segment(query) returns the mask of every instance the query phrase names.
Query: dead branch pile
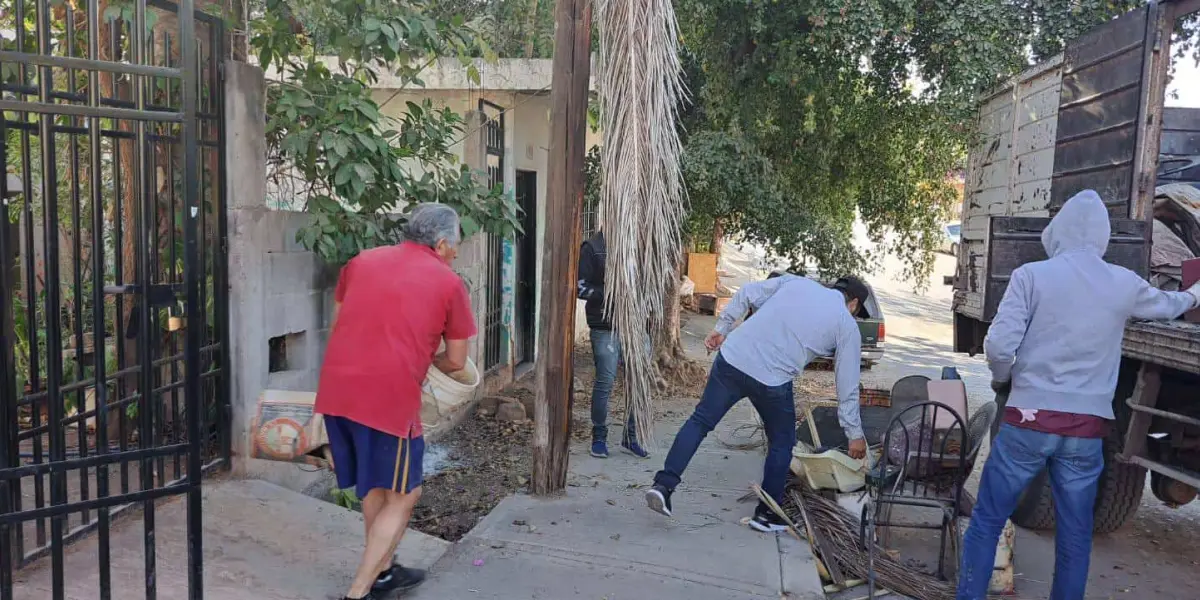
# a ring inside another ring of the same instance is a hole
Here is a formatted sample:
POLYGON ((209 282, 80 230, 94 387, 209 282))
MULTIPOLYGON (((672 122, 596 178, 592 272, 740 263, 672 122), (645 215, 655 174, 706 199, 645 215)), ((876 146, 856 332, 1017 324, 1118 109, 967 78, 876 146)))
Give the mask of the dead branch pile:
MULTIPOLYGON (((787 491, 787 500, 782 508, 786 515, 795 523, 805 523, 804 512, 808 522, 814 530, 813 535, 823 540, 819 549, 815 543, 814 548, 829 571, 839 570, 848 577, 867 580, 868 562, 867 550, 859 545, 859 520, 834 502, 823 497, 800 480, 793 480, 787 491)), ((919 600, 954 600, 955 590, 952 584, 904 566, 885 553, 882 548, 877 547, 874 564, 877 586, 919 600)))

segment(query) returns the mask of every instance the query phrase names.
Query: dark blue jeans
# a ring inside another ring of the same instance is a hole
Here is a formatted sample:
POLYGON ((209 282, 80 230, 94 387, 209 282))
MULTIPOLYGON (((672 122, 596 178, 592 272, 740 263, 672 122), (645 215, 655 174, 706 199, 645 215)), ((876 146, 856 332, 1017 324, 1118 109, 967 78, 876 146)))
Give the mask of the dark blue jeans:
MULTIPOLYGON (((621 359, 621 349, 620 342, 615 332, 608 330, 591 329, 590 335, 595 367, 595 376, 591 398, 591 416, 593 427, 593 441, 607 441, 608 429, 607 423, 609 402, 621 359)), ((635 432, 632 411, 627 422, 626 436, 633 436, 635 432)))
POLYGON ((997 543, 1006 521, 1014 511, 1024 489, 1045 468, 1049 469, 1056 515, 1055 568, 1050 600, 1083 600, 1089 570, 1095 498, 1104 463, 1101 439, 1076 438, 1044 433, 1004 424, 995 439, 983 471, 978 498, 964 539, 957 600, 985 600, 994 564, 997 543))
POLYGON ((655 482, 673 491, 680 482, 683 473, 703 440, 732 407, 743 398, 749 398, 764 424, 768 443, 768 449, 764 467, 762 488, 778 502, 783 503, 785 486, 796 438, 796 421, 792 382, 777 386, 767 386, 728 364, 719 353, 715 358, 702 396, 693 413, 679 431, 666 458, 664 469, 655 474, 655 482))

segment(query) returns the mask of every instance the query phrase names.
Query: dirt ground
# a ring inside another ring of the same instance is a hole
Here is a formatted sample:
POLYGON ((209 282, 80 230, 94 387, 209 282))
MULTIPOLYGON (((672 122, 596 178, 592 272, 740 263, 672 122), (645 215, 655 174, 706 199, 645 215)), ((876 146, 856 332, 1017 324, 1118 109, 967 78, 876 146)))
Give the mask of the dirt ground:
MULTIPOLYGON (((468 417, 439 443, 445 446, 447 466, 424 481, 422 498, 414 513, 412 525, 418 531, 456 542, 464 536, 505 497, 514 493, 527 491, 532 469, 532 421, 506 423, 477 413, 468 417)), ((574 439, 587 439, 590 434, 590 395, 585 390, 590 390, 594 375, 590 348, 585 344, 577 347, 575 354, 575 393, 572 434, 574 439)), ((531 398, 535 393, 532 388, 534 375, 532 372, 496 395, 516 399, 531 398)), ((611 402, 618 407, 623 396, 623 386, 618 382, 611 402)))
POLYGON ((506 496, 527 486, 531 467, 532 422, 518 423, 499 422, 491 417, 470 416, 446 437, 450 466, 425 480, 421 500, 414 512, 411 526, 419 531, 451 541, 458 541, 485 515, 506 496))

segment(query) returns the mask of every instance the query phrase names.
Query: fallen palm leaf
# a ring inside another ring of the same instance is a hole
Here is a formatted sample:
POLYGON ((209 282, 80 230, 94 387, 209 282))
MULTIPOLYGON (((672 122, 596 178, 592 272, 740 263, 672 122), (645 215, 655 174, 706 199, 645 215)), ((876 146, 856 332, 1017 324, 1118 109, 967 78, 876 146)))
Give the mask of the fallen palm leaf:
MULTIPOLYGON (((802 480, 793 479, 787 489, 787 500, 782 507, 773 502, 767 503, 777 514, 791 522, 807 518, 812 525, 813 538, 820 537, 822 544, 813 547, 828 569, 836 565, 845 575, 864 580, 868 578, 868 550, 859 544, 859 519, 851 515, 835 502, 825 498, 811 488, 802 480)), ((952 584, 904 566, 887 554, 883 548, 877 546, 874 564, 875 579, 881 587, 917 600, 954 600, 955 590, 952 584)))

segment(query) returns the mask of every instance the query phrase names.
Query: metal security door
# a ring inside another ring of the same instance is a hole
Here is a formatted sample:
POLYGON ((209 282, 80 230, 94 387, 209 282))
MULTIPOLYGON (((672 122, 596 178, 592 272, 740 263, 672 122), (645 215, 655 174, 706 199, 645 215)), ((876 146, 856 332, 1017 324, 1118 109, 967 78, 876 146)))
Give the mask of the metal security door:
MULTIPOLYGON (((484 358, 484 370, 489 372, 502 367, 506 359, 507 334, 503 318, 504 276, 504 238, 495 234, 487 234, 487 259, 485 324, 483 328, 484 358)), ((479 110, 485 121, 483 126, 484 142, 484 155, 488 188, 493 189, 504 184, 504 167, 505 128, 504 112, 501 107, 485 100, 479 100, 479 110)))
POLYGON ((514 302, 515 364, 531 363, 535 359, 537 279, 536 267, 537 255, 537 172, 520 170, 516 174, 515 196, 522 213, 522 231, 515 239, 516 267, 514 302))
POLYGON ((52 597, 156 598, 155 500, 170 496, 185 495, 188 597, 202 598, 201 476, 204 470, 224 463, 229 456, 222 90, 219 67, 225 48, 221 20, 195 11, 192 0, 176 4, 158 0, 53 2, 48 0, 7 0, 0 11, 0 111, 0 140, 8 175, 0 184, 0 414, 0 599, 29 586, 30 563, 46 559, 52 597), (145 580, 114 583, 110 565, 110 533, 115 515, 132 507, 141 509, 120 527, 142 527, 145 580), (98 543, 96 576, 64 571, 64 546, 95 531, 98 543))

